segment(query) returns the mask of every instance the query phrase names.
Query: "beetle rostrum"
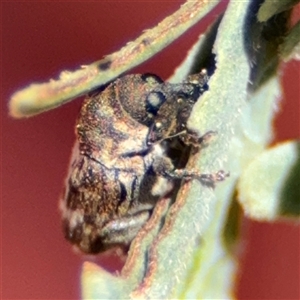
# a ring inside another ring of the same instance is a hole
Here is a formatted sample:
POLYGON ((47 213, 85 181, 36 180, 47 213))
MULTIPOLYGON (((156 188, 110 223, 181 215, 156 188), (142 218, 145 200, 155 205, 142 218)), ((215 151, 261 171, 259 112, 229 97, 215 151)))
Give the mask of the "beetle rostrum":
POLYGON ((200 144, 201 140, 195 133, 189 132, 186 128, 186 123, 194 104, 202 93, 207 89, 207 76, 204 71, 199 74, 191 75, 185 82, 178 84, 173 84, 162 81, 158 76, 150 74, 122 76, 111 83, 101 92, 97 92, 85 99, 78 118, 76 128, 77 139, 74 147, 65 188, 60 204, 60 209, 62 213, 64 234, 67 239, 83 252, 96 254, 115 246, 124 246, 129 244, 149 218, 157 201, 172 190, 174 180, 179 179, 191 180, 197 179, 203 182, 222 181, 226 175, 221 171, 216 174, 201 174, 197 171, 180 168, 176 168, 175 160, 168 154, 175 141, 183 147, 200 144))

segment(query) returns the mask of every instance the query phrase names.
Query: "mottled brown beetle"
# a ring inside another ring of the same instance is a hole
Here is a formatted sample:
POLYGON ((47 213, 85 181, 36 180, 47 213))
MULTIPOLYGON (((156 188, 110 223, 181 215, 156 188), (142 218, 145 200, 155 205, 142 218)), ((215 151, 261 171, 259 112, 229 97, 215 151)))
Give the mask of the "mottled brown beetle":
POLYGON ((226 175, 221 171, 212 175, 200 173, 194 170, 176 169, 171 158, 167 153, 171 147, 171 142, 175 140, 179 144, 184 146, 200 144, 202 139, 195 134, 187 131, 186 123, 194 104, 199 97, 207 88, 207 76, 205 71, 189 77, 182 84, 173 84, 162 81, 159 77, 149 74, 124 76, 109 84, 105 89, 90 96, 84 102, 76 126, 77 140, 73 150, 70 168, 63 197, 60 202, 60 208, 62 213, 65 237, 82 251, 86 253, 98 253, 114 246, 120 246, 129 245, 132 240, 140 229, 150 217, 151 212, 158 200, 172 190, 174 179, 197 179, 203 182, 222 181, 226 175))

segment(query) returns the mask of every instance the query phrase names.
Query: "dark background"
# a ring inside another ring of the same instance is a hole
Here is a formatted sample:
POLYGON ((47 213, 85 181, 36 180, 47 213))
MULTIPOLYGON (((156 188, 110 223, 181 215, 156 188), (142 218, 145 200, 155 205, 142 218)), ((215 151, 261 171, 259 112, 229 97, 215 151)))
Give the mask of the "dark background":
MULTIPOLYGON (((176 10, 183 1, 97 2, 25 2, 2 2, 2 97, 1 101, 2 157, 2 238, 1 285, 2 299, 78 299, 80 294, 79 279, 83 258, 73 253, 68 243, 64 241, 61 231, 57 204, 66 172, 71 148, 74 141, 74 123, 82 100, 75 101, 50 112, 25 120, 14 120, 7 115, 7 101, 12 93, 32 82, 41 82, 57 76, 60 70, 66 69, 71 70, 99 59, 103 56, 117 50, 127 42, 137 37, 144 29, 152 27, 165 17, 176 10)), ((285 224, 262 224, 248 221, 247 235, 248 243, 242 265, 238 295, 238 299, 299 299, 299 227, 285 224)), ((276 141, 299 137, 299 63, 293 62, 284 67, 284 98, 281 104, 282 110, 277 116, 276 125, 276 141)), ((153 72, 166 79, 184 57, 188 49, 196 39, 198 35, 218 14, 218 9, 167 49, 150 61, 137 68, 133 72, 153 72)), ((110 271, 121 265, 116 259, 113 261, 101 256, 96 260, 110 271)))

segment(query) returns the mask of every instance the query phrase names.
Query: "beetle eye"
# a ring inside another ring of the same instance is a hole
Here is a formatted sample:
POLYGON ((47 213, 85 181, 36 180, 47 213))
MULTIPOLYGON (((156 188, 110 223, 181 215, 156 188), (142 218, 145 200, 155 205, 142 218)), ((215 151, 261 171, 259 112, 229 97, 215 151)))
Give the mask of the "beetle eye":
POLYGON ((163 93, 159 92, 152 92, 150 93, 149 93, 146 99, 146 111, 151 114, 156 115, 158 110, 165 101, 166 99, 163 93))

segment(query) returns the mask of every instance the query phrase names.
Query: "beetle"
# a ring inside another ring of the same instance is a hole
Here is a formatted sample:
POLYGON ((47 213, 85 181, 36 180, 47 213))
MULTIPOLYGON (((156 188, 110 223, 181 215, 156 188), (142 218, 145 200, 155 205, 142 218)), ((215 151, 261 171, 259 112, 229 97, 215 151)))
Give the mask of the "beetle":
POLYGON ((99 91, 93 93, 84 100, 76 125, 76 142, 74 146, 65 187, 59 206, 62 214, 64 235, 67 239, 84 253, 96 254, 117 246, 128 246, 141 228, 148 220, 154 207, 159 199, 172 192, 175 180, 188 180, 195 179, 208 184, 223 180, 227 175, 222 171, 212 174, 202 174, 195 170, 187 170, 179 164, 171 153, 192 147, 199 147, 204 139, 212 133, 210 132, 201 137, 186 129, 186 124, 194 104, 204 91, 208 89, 208 75, 204 70, 198 74, 189 76, 186 81, 176 84, 165 82, 155 75, 151 74, 126 75, 115 80, 99 91))

